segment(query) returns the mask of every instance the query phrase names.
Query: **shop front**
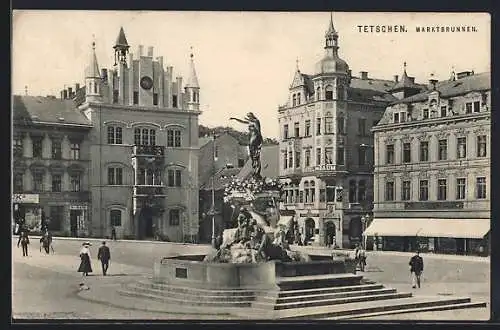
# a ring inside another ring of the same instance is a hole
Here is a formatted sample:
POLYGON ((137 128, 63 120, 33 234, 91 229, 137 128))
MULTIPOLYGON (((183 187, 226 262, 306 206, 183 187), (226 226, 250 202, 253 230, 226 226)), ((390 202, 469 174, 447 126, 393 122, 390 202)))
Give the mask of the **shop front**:
POLYGON ((12 225, 14 229, 16 224, 23 225, 31 231, 40 231, 42 223, 42 219, 44 219, 44 213, 40 205, 39 194, 14 194, 12 197, 12 204, 13 210, 12 225))
POLYGON ((418 250, 422 252, 449 254, 476 255, 487 255, 489 250, 489 241, 490 219, 444 219, 422 218, 409 218, 405 219, 397 218, 380 218, 373 221, 364 233, 369 239, 370 243, 367 247, 372 249, 409 252, 418 250))

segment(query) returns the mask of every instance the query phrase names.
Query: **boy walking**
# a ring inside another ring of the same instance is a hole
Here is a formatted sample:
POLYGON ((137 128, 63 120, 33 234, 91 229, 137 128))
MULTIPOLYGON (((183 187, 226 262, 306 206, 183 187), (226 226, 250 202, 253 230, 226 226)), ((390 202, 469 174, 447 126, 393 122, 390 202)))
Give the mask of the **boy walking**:
POLYGON ((424 267, 423 258, 419 255, 419 251, 417 251, 415 255, 411 258, 409 263, 410 267, 410 271, 412 276, 412 288, 416 288, 416 287, 420 288, 421 284, 421 275, 423 271, 424 267))
POLYGON ((106 242, 104 241, 103 240, 102 245, 98 250, 98 260, 100 260, 102 265, 103 276, 104 275, 105 277, 109 266, 110 254, 110 250, 108 246, 106 246, 106 242))

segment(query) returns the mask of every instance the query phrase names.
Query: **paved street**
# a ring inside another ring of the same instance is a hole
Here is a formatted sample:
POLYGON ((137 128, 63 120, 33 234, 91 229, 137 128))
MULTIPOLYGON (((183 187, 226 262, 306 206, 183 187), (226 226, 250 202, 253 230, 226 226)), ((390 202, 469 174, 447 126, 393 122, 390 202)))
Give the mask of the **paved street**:
MULTIPOLYGON (((109 272, 111 276, 102 277, 96 257, 99 241, 93 241, 92 251, 94 274, 86 279, 91 289, 78 296, 78 285, 82 277, 76 271, 79 264, 78 254, 82 240, 68 240, 55 238, 55 255, 40 254, 37 243, 31 245, 30 257, 22 258, 22 251, 13 245, 13 316, 19 318, 100 318, 105 319, 116 318, 145 319, 226 319, 229 315, 211 315, 202 310, 186 312, 181 309, 164 310, 164 306, 151 302, 128 301, 114 293, 121 284, 150 276, 154 260, 163 256, 183 254, 201 254, 209 251, 211 247, 204 245, 188 245, 150 242, 108 242, 112 255, 112 259, 109 272), (91 301, 93 292, 109 292, 109 301, 91 301)), ((487 259, 446 256, 424 256, 425 266, 423 286, 420 290, 411 288, 409 284, 408 255, 395 253, 374 252, 368 254, 368 266, 364 275, 368 278, 403 291, 412 291, 416 295, 450 295, 469 296, 475 301, 489 301, 489 279, 490 265, 487 259)), ((489 309, 467 311, 469 319, 488 319, 489 309)), ((423 319, 437 319, 447 315, 454 318, 450 312, 434 312, 423 319)), ((409 316, 388 316, 383 319, 401 319, 409 316)))

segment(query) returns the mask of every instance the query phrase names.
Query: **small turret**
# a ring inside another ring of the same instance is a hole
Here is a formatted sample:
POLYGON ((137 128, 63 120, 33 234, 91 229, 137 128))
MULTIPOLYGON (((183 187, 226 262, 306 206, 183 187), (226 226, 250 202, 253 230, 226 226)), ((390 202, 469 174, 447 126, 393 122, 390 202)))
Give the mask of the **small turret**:
POLYGON ((97 102, 101 101, 101 83, 100 70, 99 70, 97 58, 95 50, 95 40, 92 44, 92 50, 90 55, 89 62, 85 70, 86 97, 86 101, 97 102))
POLYGON ((200 87, 198 81, 194 63, 194 56, 191 51, 190 58, 190 74, 187 83, 185 87, 185 91, 188 97, 187 108, 189 110, 199 110, 199 106, 200 102, 199 97, 199 93, 200 87))

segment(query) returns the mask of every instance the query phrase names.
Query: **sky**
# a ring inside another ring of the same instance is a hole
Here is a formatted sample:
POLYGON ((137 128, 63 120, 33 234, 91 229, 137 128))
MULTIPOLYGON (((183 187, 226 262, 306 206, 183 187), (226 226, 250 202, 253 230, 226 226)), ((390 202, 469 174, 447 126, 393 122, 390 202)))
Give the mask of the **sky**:
MULTIPOLYGON (((92 40, 96 41, 96 51, 100 68, 111 68, 114 62, 112 49, 120 28, 123 27, 132 53, 137 54, 138 45, 154 47, 154 56, 164 56, 164 66, 174 66, 174 76, 183 76, 185 83, 189 70, 189 55, 192 47, 200 88, 201 124, 208 126, 225 125, 244 131, 245 126, 228 120, 230 116, 242 117, 251 110, 260 119, 264 137, 279 137, 279 128, 277 118, 277 107, 287 102, 289 88, 298 64, 302 73, 313 74, 315 65, 324 55, 324 36, 330 22, 330 12, 218 12, 132 11, 15 11, 12 20, 12 88, 14 94, 24 95, 26 85, 29 95, 59 95, 64 87, 83 82, 84 69, 89 57, 92 40)), ((478 72, 490 71, 490 16, 485 13, 358 13, 332 12, 333 23, 339 34, 340 57, 346 61, 355 76, 361 71, 367 71, 369 77, 387 79, 402 73, 403 62, 407 62, 407 72, 419 82, 426 83, 432 73, 438 79, 448 79, 453 66, 456 72, 471 70, 478 72), (416 33, 415 26, 474 26, 478 32, 416 33), (383 25, 405 25, 407 33, 361 33, 358 26, 383 25)))

